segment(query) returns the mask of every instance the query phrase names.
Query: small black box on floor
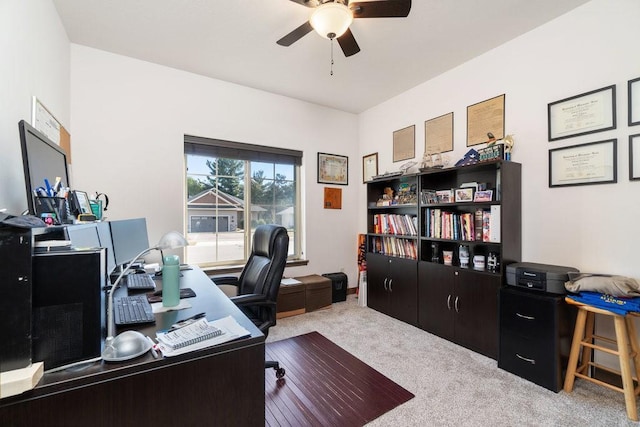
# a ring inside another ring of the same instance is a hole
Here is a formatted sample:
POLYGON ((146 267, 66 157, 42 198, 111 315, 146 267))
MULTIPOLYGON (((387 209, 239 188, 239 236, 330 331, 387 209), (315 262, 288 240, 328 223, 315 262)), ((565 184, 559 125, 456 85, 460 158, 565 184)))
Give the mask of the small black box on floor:
POLYGON ((341 272, 331 273, 323 274, 323 276, 329 278, 332 282, 332 301, 333 303, 347 300, 346 299, 346 296, 348 284, 348 280, 346 274, 341 272))

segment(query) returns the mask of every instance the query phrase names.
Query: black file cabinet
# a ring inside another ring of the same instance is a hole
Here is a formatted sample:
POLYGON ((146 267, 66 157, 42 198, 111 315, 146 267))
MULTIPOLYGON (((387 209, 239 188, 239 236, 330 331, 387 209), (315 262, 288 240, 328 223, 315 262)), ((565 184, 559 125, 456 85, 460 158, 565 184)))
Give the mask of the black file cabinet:
POLYGON ((500 290, 500 326, 498 367, 524 378, 552 391, 557 392, 562 388, 568 359, 575 320, 575 309, 566 304, 563 296, 507 287, 500 290))

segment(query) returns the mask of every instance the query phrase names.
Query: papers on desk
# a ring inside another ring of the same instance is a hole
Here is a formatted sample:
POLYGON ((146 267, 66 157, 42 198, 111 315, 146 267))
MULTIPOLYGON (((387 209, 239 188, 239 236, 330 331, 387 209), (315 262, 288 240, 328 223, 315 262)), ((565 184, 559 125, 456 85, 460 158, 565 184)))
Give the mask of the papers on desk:
POLYGON ((237 339, 246 337, 250 335, 249 331, 242 327, 231 315, 220 319, 208 322, 212 326, 222 331, 220 335, 179 348, 173 349, 163 343, 159 338, 165 333, 161 332, 157 332, 158 342, 155 347, 162 352, 163 356, 168 357, 175 356, 197 350, 220 344, 237 339))
POLYGON ((293 278, 282 278, 281 283, 282 286, 293 285, 303 283, 298 280, 293 278))

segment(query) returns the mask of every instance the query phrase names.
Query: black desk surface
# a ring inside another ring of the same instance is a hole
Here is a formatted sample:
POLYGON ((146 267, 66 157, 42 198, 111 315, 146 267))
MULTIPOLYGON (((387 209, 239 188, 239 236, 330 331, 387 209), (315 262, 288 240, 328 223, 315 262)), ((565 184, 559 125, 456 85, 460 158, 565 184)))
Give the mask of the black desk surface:
MULTIPOLYGON (((205 311, 207 319, 212 320, 230 315, 251 333, 249 337, 173 357, 154 359, 150 353, 128 361, 116 363, 95 362, 87 367, 45 374, 34 389, 18 395, 0 399, 0 422, 4 415, 14 414, 15 407, 43 400, 58 401, 56 395, 81 391, 80 396, 91 395, 91 391, 100 384, 111 383, 118 390, 121 384, 131 388, 131 377, 144 378, 147 383, 159 381, 157 377, 168 379, 170 375, 175 377, 169 387, 181 389, 189 382, 189 387, 198 388, 198 369, 207 369, 202 374, 204 383, 201 387, 210 387, 208 393, 211 397, 220 393, 227 395, 241 393, 249 386, 260 391, 251 398, 264 397, 264 335, 199 268, 184 270, 180 279, 181 288, 189 287, 196 293, 196 297, 186 299, 193 307, 186 309, 156 314, 156 323, 133 328, 155 339, 155 331, 167 329, 174 322, 205 311), (206 380, 212 369, 224 371, 217 381, 206 380), (192 364, 190 378, 185 378, 184 369, 192 364), (236 373, 230 374, 231 371, 247 371, 246 380, 236 373), (245 366, 233 366, 239 363, 245 366)), ((160 411, 157 407, 142 411, 147 415, 160 411)), ((264 407, 264 400, 250 404, 260 409, 264 407)), ((92 419, 95 413, 85 414, 85 419, 92 419)), ((116 294, 128 292, 123 288, 116 290, 116 294)), ((24 407, 17 414, 30 413, 24 407)), ((83 403, 77 401, 76 406, 81 410, 83 403)), ((117 328, 117 334, 127 328, 117 328)), ((159 290, 162 280, 157 280, 159 290)), ((109 405, 117 404, 110 400, 109 405)), ((236 417, 237 413, 229 415, 236 417)))

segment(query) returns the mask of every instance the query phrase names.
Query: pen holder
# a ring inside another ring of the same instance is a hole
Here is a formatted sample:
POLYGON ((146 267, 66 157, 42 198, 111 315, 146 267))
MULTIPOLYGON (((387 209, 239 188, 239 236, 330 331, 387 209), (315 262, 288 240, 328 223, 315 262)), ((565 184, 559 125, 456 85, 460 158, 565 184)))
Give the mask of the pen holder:
POLYGON ((103 201, 101 200, 91 200, 89 201, 91 209, 91 210, 93 214, 96 218, 97 220, 101 220, 102 219, 103 211, 103 201))
POLYGON ((35 207, 36 215, 43 219, 47 225, 57 225, 66 223, 68 219, 67 204, 66 198, 60 197, 35 197, 34 203, 35 207))
POLYGON ((179 279, 179 257, 176 255, 168 255, 163 258, 162 277, 162 303, 164 307, 173 307, 179 304, 180 300, 179 279))

